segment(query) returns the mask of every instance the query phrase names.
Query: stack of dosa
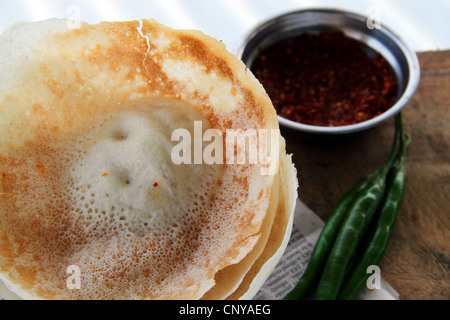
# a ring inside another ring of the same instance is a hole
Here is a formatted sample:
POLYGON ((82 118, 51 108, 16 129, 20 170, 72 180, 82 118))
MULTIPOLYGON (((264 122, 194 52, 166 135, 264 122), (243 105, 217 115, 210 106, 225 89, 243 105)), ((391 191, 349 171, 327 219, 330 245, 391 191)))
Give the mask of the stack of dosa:
POLYGON ((286 155, 284 140, 279 136, 279 167, 275 174, 261 175, 262 163, 232 164, 174 164, 170 155, 176 143, 170 138, 176 128, 184 128, 194 135, 194 121, 201 121, 203 129, 213 128, 225 133, 229 129, 278 129, 277 115, 263 88, 241 61, 227 51, 222 43, 196 31, 175 31, 154 21, 106 22, 95 25, 83 24, 78 29, 69 29, 65 20, 53 19, 41 22, 17 24, 4 32, 0 39, 0 277, 10 290, 22 298, 33 299, 223 299, 252 298, 280 258, 289 238, 297 189, 296 173, 290 157, 286 155), (70 265, 79 269, 79 288, 68 286, 70 265))

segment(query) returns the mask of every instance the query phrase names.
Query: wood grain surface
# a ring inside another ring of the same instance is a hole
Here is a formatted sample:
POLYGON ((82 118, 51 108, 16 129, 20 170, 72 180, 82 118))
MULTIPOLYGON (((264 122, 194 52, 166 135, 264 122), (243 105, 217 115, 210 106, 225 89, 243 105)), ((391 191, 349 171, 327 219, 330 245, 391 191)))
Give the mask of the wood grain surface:
MULTIPOLYGON (((400 299, 411 300, 450 300, 450 294, 450 108, 450 51, 418 53, 421 69, 421 78, 419 87, 413 98, 402 112, 406 132, 412 134, 412 141, 407 154, 408 179, 404 198, 390 242, 384 257, 380 264, 381 274, 400 295, 400 299)), ((282 128, 282 133, 287 142, 287 152, 293 153, 300 183, 299 198, 325 221, 339 199, 359 178, 372 171, 387 159, 391 146, 394 133, 394 121, 392 119, 379 126, 362 133, 345 136, 327 138, 302 134, 290 129, 282 128)))

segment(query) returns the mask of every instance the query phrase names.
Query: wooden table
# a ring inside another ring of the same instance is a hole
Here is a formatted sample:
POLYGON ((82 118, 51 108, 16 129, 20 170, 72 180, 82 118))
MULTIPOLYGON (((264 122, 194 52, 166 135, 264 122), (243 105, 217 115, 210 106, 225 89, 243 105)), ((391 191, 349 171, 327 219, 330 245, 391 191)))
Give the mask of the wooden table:
MULTIPOLYGON (((422 300, 439 299, 450 300, 450 126, 450 51, 418 53, 421 67, 421 80, 418 90, 403 112, 405 131, 412 135, 412 142, 408 150, 407 159, 408 178, 405 195, 389 245, 384 257, 380 264, 381 274, 400 295, 401 299, 418 299, 422 300)), ((391 147, 394 130, 394 123, 393 119, 377 127, 362 133, 343 137, 325 138, 308 136, 282 127, 282 133, 287 142, 287 151, 294 154, 294 161, 298 170, 300 199, 325 221, 339 199, 359 178, 372 171, 387 159, 391 147)))

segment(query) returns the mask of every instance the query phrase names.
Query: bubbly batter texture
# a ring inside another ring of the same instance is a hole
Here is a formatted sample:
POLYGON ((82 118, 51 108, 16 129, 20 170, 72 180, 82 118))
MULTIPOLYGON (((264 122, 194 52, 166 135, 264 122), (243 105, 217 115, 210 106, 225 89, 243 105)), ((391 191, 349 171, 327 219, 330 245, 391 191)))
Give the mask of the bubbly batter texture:
MULTIPOLYGON (((277 216, 282 222, 284 235, 293 209, 283 210, 269 201, 279 198, 274 182, 282 172, 296 173, 281 143, 280 156, 285 170, 275 176, 260 175, 261 164, 232 165, 222 164, 175 165, 169 156, 176 142, 171 141, 171 132, 180 127, 192 132, 194 121, 202 121, 203 128, 227 129, 278 128, 277 118, 272 105, 261 85, 237 58, 227 52, 221 43, 199 32, 172 30, 154 21, 104 22, 97 25, 82 24, 80 29, 68 30, 66 20, 50 20, 42 22, 17 24, 0 36, 0 212, 0 278, 22 298, 60 299, 198 299, 218 284, 217 273, 241 261, 256 247, 264 248, 259 239, 267 240, 277 216), (69 289, 67 268, 74 265, 81 270, 81 289, 69 289)), ((289 179, 289 187, 281 193, 295 202, 296 180, 289 179)), ((249 268, 241 269, 235 283, 237 287, 249 268)))

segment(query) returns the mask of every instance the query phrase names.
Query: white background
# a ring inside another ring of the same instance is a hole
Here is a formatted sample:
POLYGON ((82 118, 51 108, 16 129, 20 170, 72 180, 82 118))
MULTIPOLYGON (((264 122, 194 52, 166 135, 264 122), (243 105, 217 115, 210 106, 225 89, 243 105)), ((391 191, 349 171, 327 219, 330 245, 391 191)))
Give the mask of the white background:
POLYGON ((259 23, 276 15, 290 11, 309 8, 338 8, 366 15, 370 15, 370 10, 375 6, 379 10, 381 23, 393 30, 400 36, 416 51, 424 51, 450 49, 450 0, 345 0, 341 1, 333 0, 0 0, 0 33, 15 22, 22 21, 35 21, 54 17, 65 18, 73 18, 74 12, 74 5, 79 12, 81 20, 91 23, 95 23, 104 20, 131 20, 145 18, 153 18, 173 28, 198 29, 224 42, 230 51, 236 53, 249 31, 259 23))

